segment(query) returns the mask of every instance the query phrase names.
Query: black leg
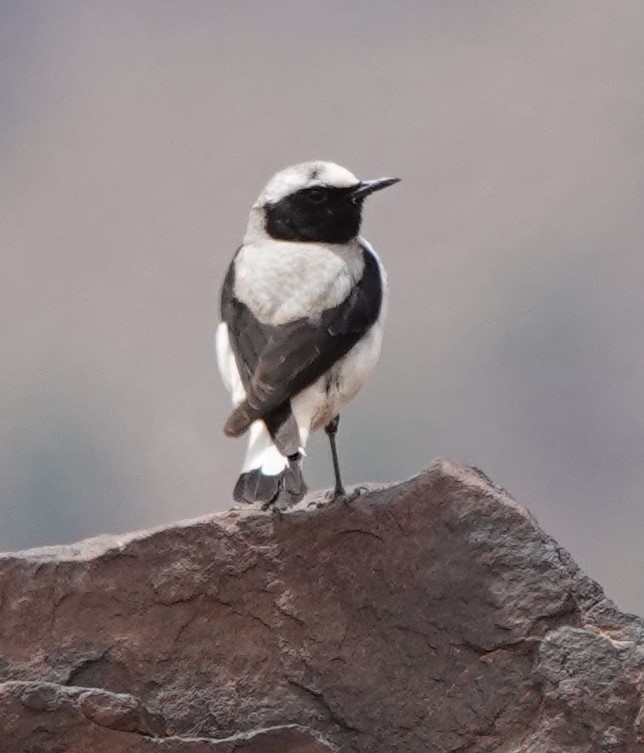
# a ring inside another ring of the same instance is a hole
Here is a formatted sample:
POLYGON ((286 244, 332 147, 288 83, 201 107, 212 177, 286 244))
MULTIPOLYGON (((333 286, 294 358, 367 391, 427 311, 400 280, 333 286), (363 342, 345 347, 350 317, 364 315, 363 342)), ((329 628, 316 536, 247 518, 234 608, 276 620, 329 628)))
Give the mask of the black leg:
POLYGON ((341 498, 346 500, 347 496, 342 484, 336 444, 336 435, 338 430, 339 420, 338 415, 325 426, 325 430, 329 438, 331 449, 334 473, 335 477, 335 487, 333 497, 334 500, 341 498))

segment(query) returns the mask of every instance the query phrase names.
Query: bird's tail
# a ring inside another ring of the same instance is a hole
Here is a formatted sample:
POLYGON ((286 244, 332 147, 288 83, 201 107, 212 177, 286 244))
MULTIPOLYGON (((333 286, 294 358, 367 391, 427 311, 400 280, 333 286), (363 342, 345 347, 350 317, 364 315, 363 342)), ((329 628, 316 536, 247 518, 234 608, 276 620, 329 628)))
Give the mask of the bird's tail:
POLYGON ((261 503, 265 509, 271 507, 278 509, 288 508, 301 500, 307 492, 301 469, 302 458, 299 452, 289 456, 283 455, 273 441, 263 421, 257 421, 251 425, 248 449, 242 470, 233 491, 234 501, 249 503, 261 503))

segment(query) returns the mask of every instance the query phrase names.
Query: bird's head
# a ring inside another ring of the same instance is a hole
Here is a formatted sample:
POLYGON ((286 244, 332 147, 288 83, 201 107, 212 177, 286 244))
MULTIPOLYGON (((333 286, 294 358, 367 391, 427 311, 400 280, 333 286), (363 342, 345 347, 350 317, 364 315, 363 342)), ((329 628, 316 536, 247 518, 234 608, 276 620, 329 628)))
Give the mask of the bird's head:
POLYGON ((291 166, 275 174, 262 191, 251 212, 247 240, 256 239, 259 233, 277 240, 304 242, 333 243, 338 244, 347 243, 359 234, 362 206, 365 198, 370 194, 398 182, 399 178, 384 178, 362 181, 346 169, 332 162, 314 161, 291 166))

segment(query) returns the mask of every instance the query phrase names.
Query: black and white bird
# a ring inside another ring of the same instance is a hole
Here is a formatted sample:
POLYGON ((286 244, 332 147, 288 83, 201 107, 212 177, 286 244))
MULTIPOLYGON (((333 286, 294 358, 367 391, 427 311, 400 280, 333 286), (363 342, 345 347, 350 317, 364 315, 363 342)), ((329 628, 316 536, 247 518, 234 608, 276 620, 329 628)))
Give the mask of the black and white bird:
POLYGON ((367 195, 396 183, 397 177, 360 181, 346 169, 332 162, 316 161, 291 166, 273 176, 251 209, 246 234, 230 265, 221 292, 221 318, 216 337, 217 361, 222 378, 231 395, 234 408, 225 425, 225 434, 235 438, 249 431, 248 450, 233 495, 235 500, 283 509, 301 500, 307 490, 300 467, 309 434, 324 426, 330 440, 335 476, 334 498, 346 497, 340 475, 335 440, 340 412, 359 390, 379 358, 385 309, 386 273, 373 249, 359 234, 363 203, 367 195))

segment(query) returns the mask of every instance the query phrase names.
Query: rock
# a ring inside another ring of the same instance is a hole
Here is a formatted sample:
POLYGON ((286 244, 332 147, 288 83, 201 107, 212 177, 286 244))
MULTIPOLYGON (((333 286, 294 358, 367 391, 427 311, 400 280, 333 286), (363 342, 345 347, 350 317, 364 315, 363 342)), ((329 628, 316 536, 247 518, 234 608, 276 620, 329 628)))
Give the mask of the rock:
POLYGON ((644 751, 643 673, 644 627, 640 618, 619 613, 602 591, 503 489, 493 486, 481 472, 440 463, 409 481, 368 492, 351 505, 301 506, 285 515, 236 510, 151 531, 5 555, 0 560, 0 735, 5 753, 61 753, 170 751, 174 753, 320 753, 339 750, 358 753, 619 752, 644 751))

